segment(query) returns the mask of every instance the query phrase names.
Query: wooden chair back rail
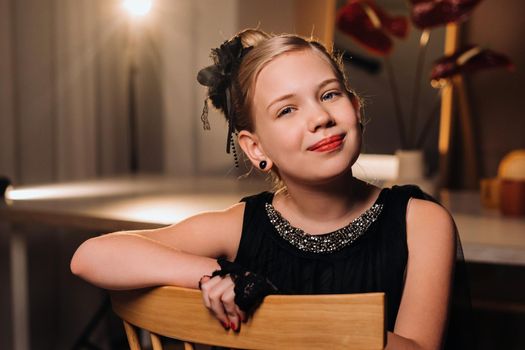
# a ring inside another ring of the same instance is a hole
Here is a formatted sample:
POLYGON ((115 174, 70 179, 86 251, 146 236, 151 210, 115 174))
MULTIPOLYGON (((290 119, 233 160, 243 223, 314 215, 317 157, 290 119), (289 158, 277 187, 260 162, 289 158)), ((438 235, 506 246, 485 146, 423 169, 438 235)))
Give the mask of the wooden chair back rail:
MULTIPOLYGON (((123 319, 131 350, 141 349, 133 325, 151 332, 153 350, 163 349, 157 334, 189 342, 244 349, 354 349, 369 350, 383 349, 385 344, 385 293, 375 293, 332 295, 274 295, 268 296, 249 321, 242 324, 240 332, 226 331, 208 310, 203 306, 200 291, 177 287, 166 286, 148 289, 110 292, 114 311, 123 319)), ((193 349, 188 343, 184 349, 193 349)))

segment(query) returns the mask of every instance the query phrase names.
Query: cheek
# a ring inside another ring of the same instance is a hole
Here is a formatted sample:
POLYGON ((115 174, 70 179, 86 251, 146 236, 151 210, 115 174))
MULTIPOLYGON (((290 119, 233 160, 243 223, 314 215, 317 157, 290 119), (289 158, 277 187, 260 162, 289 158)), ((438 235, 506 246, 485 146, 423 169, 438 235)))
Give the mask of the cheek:
POLYGON ((359 110, 354 108, 353 104, 349 101, 348 100, 345 110, 346 110, 345 117, 346 122, 350 125, 359 127, 359 123, 360 119, 359 114, 359 110))
POLYGON ((288 126, 284 121, 283 123, 277 123, 261 131, 261 141, 268 156, 273 159, 278 161, 279 158, 286 159, 290 153, 300 151, 303 147, 303 139, 304 133, 296 124, 292 126, 288 126))
POLYGON ((348 108, 350 114, 356 119, 358 119, 359 110, 360 110, 359 104, 356 100, 350 99, 349 99, 345 101, 346 107, 347 108, 348 108))
POLYGON ((297 128, 284 128, 279 130, 275 130, 268 140, 269 142, 269 146, 275 151, 279 152, 279 150, 286 151, 296 150, 301 147, 303 133, 298 132, 297 128))

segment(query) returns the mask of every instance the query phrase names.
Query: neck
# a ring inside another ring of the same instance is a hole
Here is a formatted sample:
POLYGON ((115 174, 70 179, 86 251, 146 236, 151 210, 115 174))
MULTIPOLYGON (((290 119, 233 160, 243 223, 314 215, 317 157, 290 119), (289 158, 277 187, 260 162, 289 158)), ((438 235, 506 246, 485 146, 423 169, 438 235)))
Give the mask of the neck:
POLYGON ((326 222, 344 220, 351 216, 354 211, 360 209, 362 205, 369 197, 371 188, 365 183, 353 177, 351 171, 335 179, 325 183, 319 184, 307 184, 285 179, 287 187, 286 194, 279 196, 274 204, 279 206, 283 210, 300 219, 306 219, 318 222, 326 222))

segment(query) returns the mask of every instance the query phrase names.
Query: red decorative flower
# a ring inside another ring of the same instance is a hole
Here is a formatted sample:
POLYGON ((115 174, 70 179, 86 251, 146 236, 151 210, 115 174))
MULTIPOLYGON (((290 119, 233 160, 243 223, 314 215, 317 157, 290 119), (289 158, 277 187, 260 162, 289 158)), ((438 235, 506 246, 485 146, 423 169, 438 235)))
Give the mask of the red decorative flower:
POLYGON ((443 57, 435 61, 431 73, 431 80, 435 83, 443 79, 449 78, 457 74, 464 73, 471 73, 490 68, 504 67, 510 70, 514 69, 514 65, 507 56, 488 49, 482 49, 478 46, 474 46, 470 45, 460 50, 451 55, 443 57))
POLYGON ((422 29, 438 26, 453 22, 460 22, 467 19, 474 8, 481 0, 409 0, 412 4, 411 15, 411 19, 416 26, 422 29))
POLYGON ((382 10, 371 0, 349 0, 346 5, 340 8, 337 13, 336 24, 341 31, 350 36, 367 49, 378 55, 387 55, 391 52, 393 44, 389 35, 401 38, 407 37, 408 29, 408 22, 406 18, 402 16, 391 16, 387 14, 382 10))

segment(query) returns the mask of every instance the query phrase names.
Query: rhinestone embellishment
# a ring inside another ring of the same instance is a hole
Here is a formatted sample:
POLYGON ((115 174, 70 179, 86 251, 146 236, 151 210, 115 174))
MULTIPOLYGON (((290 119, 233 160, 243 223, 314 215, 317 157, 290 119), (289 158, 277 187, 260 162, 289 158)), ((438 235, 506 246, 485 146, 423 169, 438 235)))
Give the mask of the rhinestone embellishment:
POLYGON ((265 208, 270 221, 280 236, 294 246, 302 251, 318 253, 325 253, 339 250, 349 245, 365 233, 372 223, 376 221, 380 214, 383 208, 383 204, 375 204, 361 215, 355 219, 346 226, 330 233, 319 235, 311 235, 298 228, 294 227, 285 219, 280 214, 270 203, 266 203, 265 208))

